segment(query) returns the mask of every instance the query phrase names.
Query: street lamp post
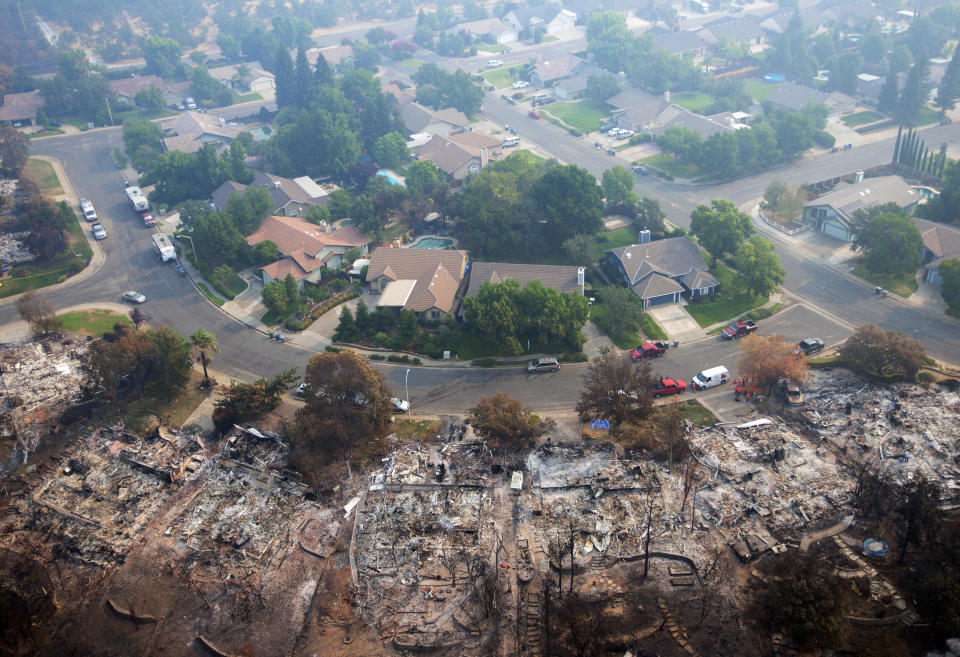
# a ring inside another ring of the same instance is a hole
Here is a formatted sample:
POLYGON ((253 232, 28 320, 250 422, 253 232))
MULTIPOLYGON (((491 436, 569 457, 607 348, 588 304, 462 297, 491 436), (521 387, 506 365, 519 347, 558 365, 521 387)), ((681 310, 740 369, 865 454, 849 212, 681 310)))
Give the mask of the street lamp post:
POLYGON ((406 397, 405 398, 408 403, 409 403, 410 399, 409 397, 408 382, 409 375, 411 370, 408 368, 406 369, 405 380, 405 393, 406 397))
POLYGON ((199 259, 199 255, 191 236, 183 234, 179 236, 189 240, 190 240, 191 244, 191 248, 194 254, 197 264, 197 270, 200 271, 199 259))
POLYGON ((109 102, 109 98, 105 98, 106 108, 107 106, 108 113, 110 120, 110 125, 113 126, 114 124, 112 113, 109 102))

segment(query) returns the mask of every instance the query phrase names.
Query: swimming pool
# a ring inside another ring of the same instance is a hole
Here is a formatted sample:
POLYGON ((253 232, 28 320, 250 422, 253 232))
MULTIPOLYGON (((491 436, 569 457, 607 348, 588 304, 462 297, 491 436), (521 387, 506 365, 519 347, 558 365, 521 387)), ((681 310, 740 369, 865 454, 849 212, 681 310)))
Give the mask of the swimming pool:
POLYGON ((451 239, 431 237, 424 237, 412 244, 407 248, 418 249, 446 249, 453 246, 453 240, 451 239))
POLYGON ((376 175, 383 176, 387 178, 393 185, 405 186, 405 182, 397 177, 390 171, 381 169, 377 171, 376 175))

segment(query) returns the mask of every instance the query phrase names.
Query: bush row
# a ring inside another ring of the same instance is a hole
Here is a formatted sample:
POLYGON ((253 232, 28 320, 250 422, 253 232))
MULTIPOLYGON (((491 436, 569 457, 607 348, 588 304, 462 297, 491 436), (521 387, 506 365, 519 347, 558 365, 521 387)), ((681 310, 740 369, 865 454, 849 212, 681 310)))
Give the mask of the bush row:
POLYGON ((419 365, 422 364, 422 360, 417 357, 411 357, 407 355, 401 355, 391 354, 387 356, 380 354, 371 354, 367 356, 369 360, 380 361, 384 361, 398 363, 407 363, 415 365, 419 365))
POLYGON ((288 317, 285 323, 285 328, 290 331, 302 331, 309 327, 313 322, 323 314, 333 308, 349 300, 359 296, 359 292, 354 290, 331 299, 315 307, 303 320, 299 320, 294 317, 288 317))

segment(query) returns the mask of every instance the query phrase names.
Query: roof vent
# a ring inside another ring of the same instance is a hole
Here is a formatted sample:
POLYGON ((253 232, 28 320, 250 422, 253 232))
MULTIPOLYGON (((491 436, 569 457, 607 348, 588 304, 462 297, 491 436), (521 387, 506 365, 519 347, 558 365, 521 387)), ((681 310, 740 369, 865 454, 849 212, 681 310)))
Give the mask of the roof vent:
POLYGON ((632 254, 630 252, 626 252, 625 254, 625 258, 627 259, 631 259, 632 258, 632 254))
POLYGON ((278 189, 281 187, 281 182, 279 181, 274 181, 274 187, 278 189))

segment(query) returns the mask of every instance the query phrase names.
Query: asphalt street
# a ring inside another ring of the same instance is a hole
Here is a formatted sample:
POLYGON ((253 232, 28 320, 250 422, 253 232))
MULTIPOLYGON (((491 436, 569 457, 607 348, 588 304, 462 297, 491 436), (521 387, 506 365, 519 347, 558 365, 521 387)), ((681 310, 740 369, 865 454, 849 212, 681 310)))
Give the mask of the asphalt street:
MULTIPOLYGON (((143 307, 153 324, 169 325, 185 336, 202 327, 216 335, 222 351, 216 358, 216 369, 234 378, 248 380, 294 367, 301 372, 310 353, 292 345, 276 343, 230 317, 200 295, 172 266, 159 263, 153 254, 150 233, 127 203, 123 190, 123 178, 113 162, 112 151, 121 144, 120 130, 115 128, 31 141, 31 153, 60 159, 77 194, 92 199, 109 236, 96 247, 104 250, 106 262, 96 273, 79 281, 43 291, 55 306, 63 309, 83 302, 116 301, 124 290, 137 289, 150 299, 143 307)), ((829 345, 843 339, 856 324, 871 323, 909 333, 923 340, 932 356, 952 361, 960 351, 960 331, 947 320, 921 314, 893 299, 874 298, 870 286, 853 281, 815 261, 804 259, 780 244, 780 257, 788 273, 784 290, 810 307, 797 305, 762 323, 761 334, 784 333, 791 341, 810 336, 823 337, 829 345)), ((558 373, 529 375, 520 368, 425 368, 377 364, 396 395, 402 395, 406 378, 414 411, 429 413, 458 413, 473 404, 483 394, 505 391, 541 412, 571 409, 578 399, 584 365, 564 365, 558 373)), ((891 140, 869 146, 805 160, 741 180, 720 185, 694 186, 667 182, 649 176, 637 180, 637 193, 659 199, 672 222, 687 226, 692 208, 713 198, 727 198, 739 204, 760 196, 768 181, 777 179, 800 183, 848 172, 890 159, 891 140)), ((492 93, 486 99, 485 112, 492 120, 517 126, 520 136, 546 146, 558 158, 581 165, 600 177, 604 169, 623 162, 593 148, 591 139, 576 139, 549 123, 530 119, 492 93)), ((656 373, 688 379, 704 367, 723 364, 736 376, 736 345, 709 338, 674 349, 654 363, 656 373)), ((923 131, 928 145, 957 138, 958 124, 923 131)), ((18 318, 11 300, 0 301, 0 324, 18 318)), ((249 113, 249 107, 233 111, 249 113)))

